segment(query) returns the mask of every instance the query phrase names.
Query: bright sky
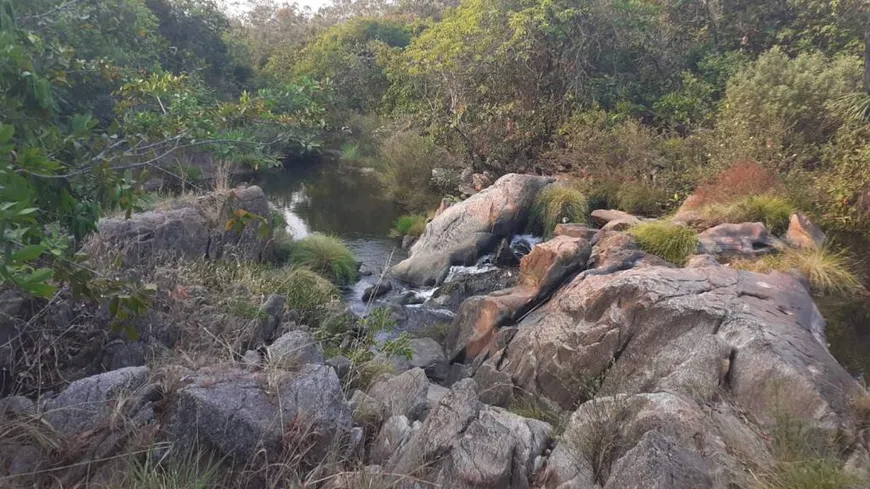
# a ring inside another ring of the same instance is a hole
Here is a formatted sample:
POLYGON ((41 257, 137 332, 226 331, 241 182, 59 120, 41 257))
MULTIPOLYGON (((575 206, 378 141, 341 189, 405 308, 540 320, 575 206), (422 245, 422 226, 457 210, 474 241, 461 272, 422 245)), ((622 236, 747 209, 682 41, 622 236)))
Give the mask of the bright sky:
MULTIPOLYGON (((248 3, 246 0, 218 0, 229 8, 226 9, 232 14, 236 14, 245 11, 248 3)), ((308 7, 315 12, 322 7, 331 3, 331 0, 295 0, 296 3, 302 8, 308 7)), ((292 3, 294 0, 288 0, 288 3, 292 3)))

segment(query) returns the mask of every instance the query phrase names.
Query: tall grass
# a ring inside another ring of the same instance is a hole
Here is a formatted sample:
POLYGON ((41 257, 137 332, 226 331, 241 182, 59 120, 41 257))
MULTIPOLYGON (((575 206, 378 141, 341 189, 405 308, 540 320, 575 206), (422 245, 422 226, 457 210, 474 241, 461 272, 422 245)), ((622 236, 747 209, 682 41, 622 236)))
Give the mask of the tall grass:
POLYGON ((819 249, 789 249, 782 254, 766 256, 756 261, 738 261, 731 265, 738 268, 763 273, 774 271, 788 272, 792 270, 796 270, 806 277, 809 282, 813 292, 820 295, 851 295, 861 290, 863 286, 860 280, 853 270, 854 265, 847 253, 821 248, 819 249))
POLYGON ((404 215, 400 217, 395 221, 391 234, 392 237, 402 237, 407 236, 418 237, 422 235, 425 230, 427 218, 423 215, 415 214, 413 215, 404 215))
POLYGON ((674 264, 681 266, 685 265, 687 258, 695 252, 698 242, 697 232, 690 228, 663 221, 652 221, 635 226, 628 232, 636 238, 641 249, 674 264))
POLYGON ((295 243, 291 255, 293 263, 311 270, 326 277, 338 285, 347 285, 356 280, 358 273, 357 263, 352 253, 340 239, 330 236, 314 234, 295 243))
POLYGON ((788 200, 782 197, 766 194, 748 196, 728 204, 716 204, 704 208, 702 212, 706 217, 714 221, 735 223, 750 222, 762 222, 773 234, 780 234, 786 231, 790 217, 795 211, 793 204, 788 200))
POLYGON ((558 184, 549 186, 540 192, 536 203, 533 209, 533 218, 534 226, 541 229, 546 237, 551 236, 557 224, 567 222, 583 223, 587 221, 589 209, 586 195, 579 189, 573 186, 558 184))

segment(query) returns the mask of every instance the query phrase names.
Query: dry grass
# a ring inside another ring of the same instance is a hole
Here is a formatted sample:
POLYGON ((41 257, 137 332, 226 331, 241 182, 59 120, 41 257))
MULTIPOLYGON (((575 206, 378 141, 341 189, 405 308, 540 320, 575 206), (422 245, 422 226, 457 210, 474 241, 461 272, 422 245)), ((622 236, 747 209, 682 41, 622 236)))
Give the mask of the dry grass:
POLYGON ((766 194, 748 196, 727 204, 715 204, 702 208, 701 212, 704 217, 712 222, 725 223, 761 222, 774 234, 780 234, 786 231, 789 223, 789 219, 796 209, 787 199, 778 196, 766 194))
POLYGON ((732 263, 732 267, 762 273, 768 273, 772 271, 789 272, 795 269, 808 279, 813 293, 821 295, 851 295, 863 290, 863 285, 853 270, 854 266, 850 258, 846 253, 822 248, 818 249, 788 249, 783 254, 769 255, 755 261, 743 260, 732 263))
POLYGON ((695 190, 693 199, 690 204, 693 209, 711 205, 730 203, 745 197, 784 190, 782 182, 771 172, 754 161, 747 160, 738 162, 719 174, 712 182, 700 185, 695 190))

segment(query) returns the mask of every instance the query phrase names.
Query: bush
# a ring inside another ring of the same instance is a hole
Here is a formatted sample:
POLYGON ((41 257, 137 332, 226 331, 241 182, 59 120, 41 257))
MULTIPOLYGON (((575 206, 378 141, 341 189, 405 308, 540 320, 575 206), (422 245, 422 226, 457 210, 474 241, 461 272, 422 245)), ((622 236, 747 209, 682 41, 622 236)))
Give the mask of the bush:
POLYGON ((852 295, 863 288, 862 283, 852 270, 852 262, 844 252, 835 252, 825 249, 789 249, 784 253, 777 255, 771 255, 756 261, 744 261, 736 262, 732 265, 739 268, 762 273, 768 273, 772 271, 788 272, 792 270, 796 270, 803 274, 809 281, 813 292, 819 295, 852 295))
POLYGON ((661 214, 664 207, 664 203, 667 199, 667 194, 660 190, 642 183, 631 182, 622 185, 617 193, 618 208, 631 214, 646 216, 656 216, 661 214))
POLYGON ((773 234, 780 234, 786 231, 790 217, 795 211, 794 206, 785 198, 769 195, 753 195, 730 204, 713 205, 703 209, 702 213, 712 221, 719 222, 739 223, 748 222, 762 222, 773 234))
POLYGON ((687 205, 692 208, 697 208, 708 205, 717 204, 727 204, 744 197, 769 193, 776 191, 784 191, 783 185, 779 178, 756 162, 751 160, 736 162, 725 170, 718 174, 712 182, 700 185, 694 190, 694 198, 687 205))
POLYGON ((295 311, 300 315, 302 320, 314 324, 319 324, 323 317, 329 304, 340 295, 331 282, 311 270, 303 269, 295 269, 282 279, 278 288, 273 292, 285 295, 287 299, 287 307, 295 311))
POLYGON ((637 240, 642 250, 675 264, 681 266, 685 264, 689 256, 695 252, 698 242, 697 232, 689 228, 666 222, 656 221, 637 225, 629 231, 637 240))
POLYGON ((399 131, 387 138, 380 144, 380 154, 383 166, 383 175, 384 181, 393 199, 414 211, 423 211, 436 207, 441 197, 432 185, 432 169, 449 166, 450 157, 430 140, 413 131, 399 131))
POLYGON ((326 235, 314 234, 295 243, 292 255, 292 261, 296 264, 307 268, 326 277, 338 285, 347 285, 356 280, 358 272, 357 263, 352 253, 340 239, 326 235))
POLYGON ((398 218, 395 222, 390 236, 397 237, 402 237, 406 236, 419 237, 425 231, 427 218, 422 215, 405 215, 398 218))
POLYGON ((546 237, 551 236, 557 224, 565 222, 583 223, 587 221, 589 211, 587 198, 581 190, 573 186, 561 184, 555 184, 549 186, 540 192, 533 210, 533 226, 541 230, 546 237))

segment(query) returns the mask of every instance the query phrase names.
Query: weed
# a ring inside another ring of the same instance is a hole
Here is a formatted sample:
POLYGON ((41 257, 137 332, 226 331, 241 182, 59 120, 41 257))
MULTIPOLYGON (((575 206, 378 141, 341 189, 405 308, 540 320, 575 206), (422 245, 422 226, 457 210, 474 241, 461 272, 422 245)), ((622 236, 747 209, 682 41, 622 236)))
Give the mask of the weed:
POLYGON ((362 160, 362 155, 359 144, 346 143, 341 146, 341 154, 340 159, 344 162, 354 163, 358 162, 362 160))
POLYGON ((580 461, 585 462, 591 469, 594 483, 604 486, 609 478, 612 464, 624 450, 622 429, 629 411, 625 396, 619 396, 593 399, 583 404, 578 412, 580 418, 576 421, 580 424, 566 433, 566 445, 574 456, 580 461))
POLYGON ((663 204, 667 199, 667 195, 660 190, 647 184, 636 182, 629 182, 622 185, 617 193, 617 207, 622 210, 631 214, 646 216, 656 216, 662 214, 663 204))
POLYGON ((526 418, 539 420, 550 424, 554 429, 554 434, 560 434, 564 429, 564 419, 560 414, 535 397, 527 395, 513 401, 508 407, 509 411, 519 416, 526 418))
POLYGON ((427 218, 423 215, 416 214, 412 215, 406 215, 399 217, 395 222, 391 234, 392 237, 402 237, 406 236, 419 237, 425 231, 427 218))
POLYGON ((850 257, 843 252, 837 252, 822 248, 817 249, 789 249, 782 254, 766 256, 756 261, 738 261, 731 264, 736 268, 763 273, 774 271, 788 272, 796 270, 805 276, 809 282, 813 293, 819 295, 852 295, 864 288, 860 280, 852 270, 853 266, 850 257))
POLYGON ((785 198, 767 194, 749 196, 728 204, 718 204, 709 206, 702 209, 702 213, 709 219, 715 222, 728 222, 732 223, 753 222, 762 222, 773 234, 781 234, 787 229, 790 217, 795 211, 794 206, 785 198))
POLYGON ((328 278, 338 285, 347 285, 353 282, 358 277, 358 268, 357 263, 352 253, 340 239, 326 235, 314 234, 293 244, 292 259, 295 264, 309 269, 328 278))
POLYGON ((698 233, 689 228, 666 222, 656 221, 637 225, 629 231, 637 240, 640 247, 645 251, 677 265, 681 266, 685 264, 689 256, 695 252, 698 242, 698 233))
POLYGON ((155 460, 153 453, 149 451, 144 461, 132 462, 128 479, 124 482, 122 487, 130 487, 134 489, 208 489, 214 487, 219 473, 220 463, 204 456, 191 455, 181 460, 170 460, 163 463, 159 460, 155 460))
POLYGON ((588 200, 582 191, 574 186, 554 184, 541 191, 533 210, 533 219, 535 226, 547 236, 551 236, 557 224, 568 222, 586 222, 588 215, 588 200))

